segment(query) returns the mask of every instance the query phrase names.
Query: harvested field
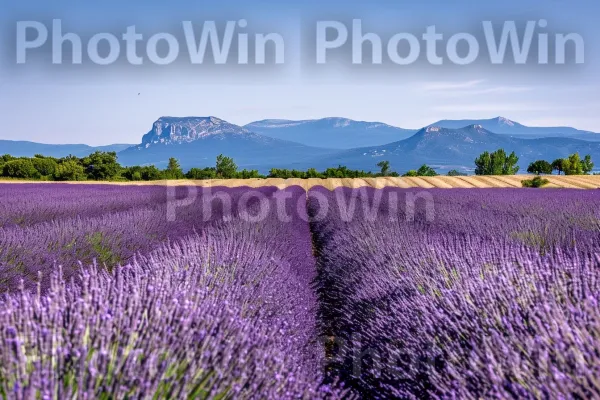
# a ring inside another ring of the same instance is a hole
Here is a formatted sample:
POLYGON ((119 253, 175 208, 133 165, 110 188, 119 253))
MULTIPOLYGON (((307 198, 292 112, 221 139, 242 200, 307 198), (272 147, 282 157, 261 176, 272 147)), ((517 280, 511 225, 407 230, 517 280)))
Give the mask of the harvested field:
MULTIPOLYGON (((409 177, 395 178, 391 177, 377 178, 360 178, 300 179, 296 178, 288 179, 273 178, 259 179, 200 180, 182 180, 139 182, 98 182, 94 181, 76 182, 62 182, 73 184, 100 184, 141 186, 146 185, 167 185, 182 186, 191 185, 215 187, 248 187, 255 188, 269 186, 277 187, 281 189, 293 186, 299 186, 307 190, 316 186, 321 186, 331 190, 340 187, 356 188, 365 187, 382 188, 386 187, 409 188, 442 188, 446 189, 455 188, 520 188, 522 180, 531 179, 531 175, 517 175, 513 176, 470 176, 450 177, 446 176, 426 177, 409 177)), ((552 175, 544 177, 550 181, 546 188, 587 189, 600 189, 600 176, 560 176, 552 175)), ((6 180, 0 182, 16 184, 33 182, 29 181, 6 180)), ((61 182, 34 182, 38 183, 55 184, 61 182)))

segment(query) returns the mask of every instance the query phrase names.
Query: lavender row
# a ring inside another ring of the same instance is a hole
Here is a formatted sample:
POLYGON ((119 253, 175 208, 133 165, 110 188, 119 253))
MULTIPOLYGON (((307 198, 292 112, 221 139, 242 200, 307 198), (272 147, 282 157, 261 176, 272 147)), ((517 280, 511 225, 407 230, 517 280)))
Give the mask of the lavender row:
POLYGON ((597 193, 489 190, 485 191, 430 191, 426 193, 400 189, 364 190, 337 189, 334 193, 317 187, 309 198, 309 214, 318 216, 325 197, 330 204, 344 198, 347 206, 353 198, 356 208, 352 218, 348 218, 348 208, 330 211, 325 218, 315 218, 312 225, 318 252, 318 288, 321 304, 319 316, 324 334, 330 337, 328 349, 330 365, 355 392, 365 398, 595 398, 600 396, 600 262, 594 253, 600 245, 597 223, 599 198, 597 193), (366 213, 380 198, 376 214, 366 213), (414 199, 418 193, 420 199, 413 205, 403 199, 414 199))
POLYGON ((167 195, 165 186, 152 186, 126 187, 118 185, 91 185, 49 184, 0 184, 0 227, 7 227, 16 226, 25 227, 40 223, 71 217, 92 217, 110 213, 121 212, 166 203, 167 195))
MULTIPOLYGON (((50 273, 52 278, 48 287, 33 291, 26 288, 3 299, 0 309, 0 395, 12 398, 125 398, 305 398, 338 398, 341 393, 321 384, 324 353, 316 326, 316 297, 310 285, 316 274, 308 223, 298 217, 283 224, 273 212, 258 222, 247 222, 240 218, 215 218, 187 236, 186 229, 198 228, 189 222, 198 210, 191 205, 178 210, 177 229, 181 236, 136 257, 124 267, 114 266, 111 273, 102 266, 50 273)), ((152 232, 162 229, 163 220, 153 221, 151 210, 148 217, 129 211, 88 220, 91 231, 103 229, 126 236, 137 230, 152 232), (129 230, 110 225, 136 226, 129 230)), ((79 228, 74 221, 66 221, 53 232, 79 228)), ((296 200, 306 195, 300 188, 288 190, 296 200)), ((264 190, 269 202, 274 190, 264 190)), ((38 224, 33 227, 41 231, 47 226, 38 224)))

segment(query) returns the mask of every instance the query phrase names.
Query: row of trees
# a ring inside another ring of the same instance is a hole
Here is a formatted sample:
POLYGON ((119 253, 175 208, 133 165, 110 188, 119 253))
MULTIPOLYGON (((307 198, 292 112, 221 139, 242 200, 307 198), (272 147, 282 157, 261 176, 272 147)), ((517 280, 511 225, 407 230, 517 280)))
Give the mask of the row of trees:
MULTIPOLYGON (((531 163, 528 167, 527 172, 538 175, 543 174, 551 174, 556 170, 558 174, 573 175, 577 175, 590 174, 594 167, 591 156, 587 154, 582 160, 578 152, 566 158, 554 160, 552 163, 544 160, 538 160, 531 163)), ((513 152, 507 155, 503 148, 491 153, 487 152, 482 153, 475 161, 475 175, 514 175, 518 173, 519 169, 518 163, 519 159, 517 155, 513 152)))
POLYGON ((590 155, 586 155, 582 160, 577 152, 564 159, 559 159, 555 160, 551 163, 545 160, 538 160, 530 164, 526 172, 538 175, 545 174, 551 174, 555 171, 557 171, 559 175, 563 173, 566 175, 575 175, 590 174, 594 167, 594 163, 593 163, 590 155))
MULTIPOLYGON (((22 157, 18 158, 8 155, 0 156, 0 176, 19 179, 37 179, 63 181, 95 180, 100 181, 149 181, 167 179, 231 179, 270 178, 351 178, 394 177, 401 176, 396 172, 392 171, 388 161, 382 161, 377 164, 381 171, 375 173, 349 169, 343 165, 320 172, 313 168, 304 171, 284 169, 271 169, 267 176, 262 175, 256 170, 239 170, 233 159, 222 155, 218 156, 214 167, 200 168, 192 168, 185 174, 176 158, 171 158, 166 169, 161 170, 154 166, 140 166, 122 167, 118 162, 116 152, 96 152, 82 158, 71 156, 62 158, 46 157, 38 154, 31 158, 22 157)), ((544 160, 535 161, 529 165, 527 172, 538 175, 549 174, 558 170, 558 174, 575 175, 592 173, 594 165, 590 155, 580 158, 579 154, 573 154, 567 158, 554 160, 551 164, 544 160)), ((484 152, 475 161, 475 175, 513 175, 519 173, 518 158, 514 152, 507 154, 502 148, 492 153, 484 152)), ((402 176, 409 177, 423 176, 428 177, 440 175, 429 165, 423 165, 418 169, 409 171, 402 176)), ((447 176, 456 176, 465 175, 457 170, 451 170, 447 176)))
POLYGON ((215 167, 201 169, 193 168, 185 174, 176 158, 171 158, 166 169, 161 170, 154 166, 140 166, 124 167, 119 164, 116 152, 102 152, 98 151, 86 157, 80 158, 72 156, 62 158, 46 157, 42 155, 36 155, 31 158, 6 155, 0 156, 0 176, 18 179, 34 179, 64 181, 81 181, 85 180, 108 181, 149 181, 167 179, 184 179, 249 178, 260 177, 258 171, 238 170, 232 159, 221 155, 217 159, 215 167))
POLYGON ((192 168, 184 173, 179 163, 175 158, 171 158, 166 169, 161 170, 154 166, 138 166, 124 167, 119 164, 115 152, 98 152, 83 158, 79 158, 72 156, 62 158, 46 157, 42 155, 36 155, 32 158, 22 157, 17 158, 10 155, 0 156, 0 176, 18 179, 34 179, 64 181, 81 181, 85 180, 106 181, 152 181, 166 179, 193 179, 197 180, 212 179, 288 178, 351 178, 389 176, 399 176, 399 174, 391 170, 389 162, 384 160, 378 164, 380 171, 375 173, 349 169, 343 165, 320 172, 313 168, 306 171, 279 169, 272 169, 267 176, 261 174, 256 170, 240 170, 232 158, 222 155, 218 156, 214 167, 198 168, 192 168))
POLYGON ((400 176, 398 173, 391 170, 389 161, 380 161, 377 165, 380 169, 380 171, 376 173, 362 170, 353 170, 341 165, 336 168, 329 168, 324 171, 320 172, 313 168, 303 171, 299 170, 279 169, 271 169, 268 175, 269 178, 281 178, 285 179, 292 178, 298 178, 302 179, 313 178, 359 178, 382 177, 396 177, 400 176))

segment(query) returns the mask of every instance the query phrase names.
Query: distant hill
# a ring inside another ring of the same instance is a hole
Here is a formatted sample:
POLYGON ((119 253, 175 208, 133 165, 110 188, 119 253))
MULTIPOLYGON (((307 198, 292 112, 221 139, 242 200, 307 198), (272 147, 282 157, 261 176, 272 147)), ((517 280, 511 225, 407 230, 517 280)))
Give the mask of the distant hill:
POLYGON ((480 125, 484 128, 494 133, 526 138, 564 137, 592 141, 600 141, 600 134, 588 131, 579 130, 571 127, 529 127, 503 117, 496 117, 496 118, 480 120, 441 120, 431 125, 445 128, 456 129, 471 125, 480 125))
POLYGON ((59 158, 71 155, 82 157, 86 156, 96 151, 112 151, 119 152, 132 146, 131 144, 116 144, 112 145, 95 147, 82 144, 67 144, 63 145, 51 144, 46 144, 24 141, 20 141, 0 140, 0 155, 5 154, 10 154, 19 157, 32 157, 36 154, 40 154, 59 158))
POLYGON ((494 133, 486 129, 481 125, 475 124, 457 129, 451 129, 432 126, 422 129, 415 134, 411 138, 386 145, 349 150, 328 159, 326 163, 320 163, 319 167, 332 166, 340 164, 367 170, 377 170, 376 164, 382 160, 390 161, 392 168, 400 172, 416 168, 425 163, 435 166, 470 169, 474 168, 474 159, 484 151, 494 151, 502 147, 508 152, 515 151, 520 159, 521 172, 524 172, 530 162, 540 159, 551 161, 557 158, 563 158, 573 153, 578 152, 582 155, 590 154, 594 160, 600 160, 600 143, 567 138, 522 139, 494 133))
POLYGON ((176 157, 183 168, 213 166, 217 155, 223 154, 233 158, 240 168, 256 169, 265 172, 274 167, 285 167, 292 163, 330 155, 333 151, 267 137, 215 117, 162 117, 153 124, 152 128, 142 139, 142 143, 131 147, 119 153, 119 161, 124 165, 142 165, 153 164, 159 167, 165 167, 170 157, 176 157))
POLYGON ((324 118, 326 119, 296 121, 288 120, 264 120, 251 123, 244 127, 249 130, 272 138, 297 142, 309 146, 337 149, 348 149, 360 147, 381 145, 408 138, 417 131, 395 127, 379 122, 370 122, 356 121, 344 118, 324 118))

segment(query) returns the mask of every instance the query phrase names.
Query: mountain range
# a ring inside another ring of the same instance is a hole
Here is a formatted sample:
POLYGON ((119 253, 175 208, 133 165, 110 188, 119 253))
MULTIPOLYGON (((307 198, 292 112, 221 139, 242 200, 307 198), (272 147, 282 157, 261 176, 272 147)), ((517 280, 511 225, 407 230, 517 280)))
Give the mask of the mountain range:
POLYGON ((459 129, 471 125, 480 125, 484 128, 494 133, 508 135, 516 137, 528 138, 565 137, 591 141, 600 141, 600 134, 588 131, 584 131, 569 127, 529 127, 503 117, 497 117, 492 119, 478 120, 441 120, 429 126, 435 126, 454 129, 459 129))
POLYGON ((375 146, 349 150, 337 154, 329 160, 329 164, 337 163, 367 170, 376 170, 376 164, 383 159, 389 161, 398 172, 416 168, 425 163, 443 169, 458 168, 456 169, 473 170, 475 158, 485 151, 493 151, 501 148, 508 152, 514 151, 519 157, 519 164, 523 173, 531 162, 540 159, 545 159, 551 162, 558 158, 564 158, 573 153, 584 155, 590 154, 593 159, 600 160, 600 143, 568 138, 556 137, 525 139, 492 132, 477 123, 457 129, 452 129, 439 126, 431 126, 421 129, 410 138, 381 146, 375 146))
POLYGON ((60 157, 72 154, 81 157, 97 150, 118 152, 119 161, 124 165, 155 165, 163 169, 171 156, 177 158, 183 168, 212 166, 218 154, 223 154, 233 158, 240 168, 256 169, 264 173, 273 168, 321 169, 343 165, 353 169, 377 170, 376 164, 382 160, 390 161, 392 168, 400 172, 416 168, 425 163, 441 169, 457 168, 467 170, 472 169, 474 159, 484 151, 493 151, 499 148, 517 152, 523 172, 529 162, 539 159, 553 160, 577 152, 591 155, 593 159, 600 160, 600 134, 569 128, 548 128, 528 127, 502 117, 485 120, 443 120, 419 130, 402 129, 381 123, 356 121, 340 118, 300 121, 278 120, 262 120, 242 127, 215 117, 164 117, 157 119, 138 145, 115 145, 96 147, 81 145, 48 145, 30 142, 0 141, 0 154, 8 153, 17 156, 31 156, 38 154, 60 157))
POLYGON ((46 144, 24 141, 0 140, 0 154, 10 154, 17 157, 31 157, 37 154, 60 158, 72 155, 79 157, 83 157, 92 153, 95 151, 118 152, 122 151, 132 146, 131 144, 116 144, 104 146, 99 146, 95 147, 83 144, 46 144))
POLYGON ((245 125, 246 129, 259 134, 273 138, 298 142, 304 145, 336 149, 349 149, 361 147, 381 145, 408 138, 414 134, 417 130, 404 129, 377 122, 354 121, 346 118, 323 118, 325 119, 296 121, 288 120, 262 120, 245 125))
POLYGON ((185 118, 163 117, 154 123, 151 130, 143 136, 141 145, 133 146, 119 153, 119 160, 124 165, 142 165, 153 164, 159 167, 165 167, 170 157, 176 157, 183 168, 212 166, 220 153, 233 158, 240 168, 267 170, 272 166, 286 165, 290 162, 303 162, 331 154, 336 151, 308 146, 294 142, 277 139, 258 134, 215 117, 189 117, 185 118))

